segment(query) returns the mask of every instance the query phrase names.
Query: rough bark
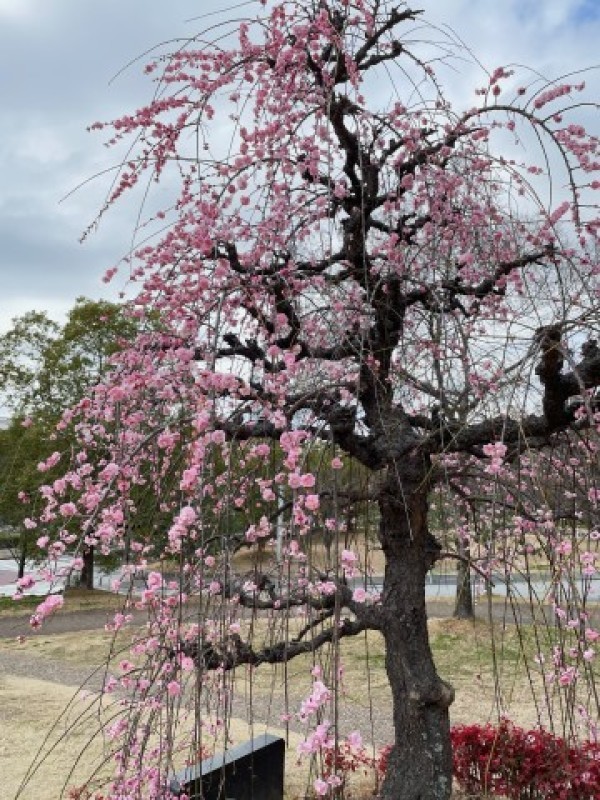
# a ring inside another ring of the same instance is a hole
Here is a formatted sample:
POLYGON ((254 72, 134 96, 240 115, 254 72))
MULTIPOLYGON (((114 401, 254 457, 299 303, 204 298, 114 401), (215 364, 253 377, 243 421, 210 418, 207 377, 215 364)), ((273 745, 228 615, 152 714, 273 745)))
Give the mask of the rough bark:
POLYGON ((90 590, 94 588, 94 548, 90 546, 85 548, 83 554, 83 563, 80 580, 80 586, 90 590))
POLYGON ((468 561, 469 555, 469 548, 464 545, 459 536, 457 539, 457 549, 459 554, 462 558, 457 562, 457 580, 455 606, 453 616, 458 619, 474 619, 474 613, 473 596, 471 582, 471 573, 468 561))
POLYGON ((18 562, 18 573, 17 578, 20 579, 24 577, 25 573, 28 551, 26 536, 23 530, 20 537, 19 553, 18 562))
POLYGON ((384 619, 383 630, 386 647, 386 669, 392 692, 394 725, 396 737, 382 791, 383 800, 448 800, 451 794, 452 778, 452 756, 450 740, 449 708, 454 698, 453 688, 438 676, 429 644, 425 598, 425 578, 439 552, 439 547, 429 532, 427 523, 428 459, 416 452, 389 468, 386 481, 380 496, 380 536, 386 562, 382 602, 384 619))

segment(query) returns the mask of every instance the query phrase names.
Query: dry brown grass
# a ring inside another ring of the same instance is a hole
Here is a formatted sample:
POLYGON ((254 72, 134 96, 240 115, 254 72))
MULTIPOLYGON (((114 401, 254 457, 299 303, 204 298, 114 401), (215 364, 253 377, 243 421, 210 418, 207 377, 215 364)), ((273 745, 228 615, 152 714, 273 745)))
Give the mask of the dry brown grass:
MULTIPOLYGON (((493 718, 497 712, 495 694, 496 690, 490 631, 486 622, 469 622, 450 619, 434 619, 429 622, 430 637, 439 673, 456 687, 457 697, 453 710, 453 721, 486 721, 493 718)), ((117 636, 103 631, 86 631, 83 640, 81 632, 45 635, 41 633, 20 645, 11 640, 0 640, 0 650, 18 649, 34 658, 58 660, 73 665, 93 668, 100 665, 115 664, 122 658, 129 657, 129 644, 144 633, 140 630, 122 630, 117 636)), ((389 689, 384 667, 383 639, 376 631, 342 641, 339 658, 343 666, 342 701, 357 707, 366 709, 373 704, 382 708, 390 705, 389 689)), ((496 666, 503 688, 504 709, 523 723, 534 724, 536 720, 528 679, 524 672, 516 628, 509 628, 495 633, 496 666)), ((325 648, 318 653, 299 656, 286 666, 266 664, 251 672, 252 693, 263 700, 271 696, 282 697, 286 686, 291 708, 295 710, 298 703, 310 690, 310 670, 316 662, 327 672, 329 661, 334 655, 331 649, 325 648)), ((278 640, 285 631, 275 629, 263 618, 251 622, 255 647, 278 640)), ((250 693, 249 671, 241 667, 237 672, 236 683, 240 692, 250 693)), ((293 635, 301 625, 300 620, 290 620, 288 630, 293 635)))
POLYGON ((8 800, 15 798, 34 761, 40 761, 20 797, 44 800, 58 800, 65 784, 78 785, 84 782, 87 776, 103 762, 102 740, 95 738, 90 742, 90 723, 78 723, 76 718, 90 706, 90 701, 73 703, 74 688, 41 681, 7 675, 0 678, 0 774, 2 778, 2 796, 8 800), (84 752, 81 762, 76 766, 77 754, 84 752))
MULTIPOLYGON (((65 606, 56 613, 65 614, 76 611, 88 611, 97 610, 116 611, 122 606, 123 598, 111 592, 96 589, 92 590, 77 588, 68 588, 65 593, 65 606)), ((42 597, 25 596, 21 601, 15 601, 10 598, 0 598, 0 617, 8 617, 21 615, 27 612, 31 612, 42 601, 42 597)))
MULTIPOLYGON (((444 619, 430 621, 430 635, 440 673, 456 686, 457 696, 452 712, 452 722, 485 722, 496 718, 499 704, 518 723, 528 727, 537 723, 537 715, 519 651, 517 635, 514 629, 496 630, 494 645, 504 688, 502 696, 498 697, 491 655, 493 649, 487 624, 444 619)), ((0 684, 0 710, 3 732, 10 718, 10 735, 0 733, 0 772, 3 776, 7 800, 12 799, 47 730, 73 697, 73 688, 8 676, 0 684)), ((340 688, 340 705, 349 720, 367 720, 373 708, 389 718, 390 696, 384 669, 383 645, 379 634, 371 632, 367 635, 342 641, 339 661, 344 665, 343 683, 340 688)), ((287 667, 263 665, 250 676, 248 669, 240 669, 233 678, 238 697, 251 696, 256 720, 268 718, 270 732, 280 732, 280 712, 283 707, 283 693, 287 690, 289 711, 297 711, 300 702, 310 689, 310 669, 314 663, 312 655, 306 655, 292 661, 287 667)), ((88 668, 124 657, 135 631, 121 632, 117 638, 103 631, 85 632, 84 647, 81 633, 36 636, 20 646, 11 641, 0 641, 1 650, 19 647, 40 663, 48 659, 88 668)), ((97 714, 74 728, 65 741, 60 743, 33 778, 31 788, 23 797, 34 797, 38 800, 58 800, 65 775, 94 732, 98 730, 99 718, 97 714)), ((301 734, 290 732, 286 781, 288 798, 304 797, 311 780, 307 763, 297 764, 296 751, 301 734)), ((90 770, 107 754, 97 736, 85 751, 80 771, 68 780, 70 785, 81 784, 90 770)), ((264 618, 252 621, 257 642, 278 639, 281 631, 273 629, 264 618)), ((232 738, 237 742, 249 738, 251 731, 240 718, 232 721, 232 738)), ((56 730, 62 735, 72 726, 76 707, 60 721, 56 730)), ((373 783, 372 776, 355 785, 355 795, 369 795, 373 783)), ((326 671, 334 653, 323 649, 316 658, 326 671)), ((301 624, 299 620, 291 620, 291 630, 296 631, 301 624)), ((257 722, 253 730, 255 735, 264 731, 257 722)), ((234 713, 242 713, 243 701, 234 713)))
MULTIPOLYGON (((0 770, 3 800, 13 800, 33 797, 37 800, 57 800, 66 795, 69 787, 80 787, 86 783, 91 773, 97 770, 95 786, 100 786, 108 778, 113 749, 110 741, 99 734, 101 726, 113 713, 114 709, 99 710, 96 696, 83 697, 70 687, 8 675, 0 679, 0 720, 2 724, 0 739, 0 770)), ((284 737, 287 742, 285 773, 286 779, 286 798, 303 798, 309 793, 313 778, 309 761, 298 761, 297 750, 303 736, 270 725, 267 732, 284 737)), ((251 726, 243 719, 231 718, 228 722, 228 734, 231 744, 240 743, 267 731, 259 722, 251 726)), ((355 775, 350 785, 350 796, 358 797, 371 795, 374 784, 374 776, 355 775)))

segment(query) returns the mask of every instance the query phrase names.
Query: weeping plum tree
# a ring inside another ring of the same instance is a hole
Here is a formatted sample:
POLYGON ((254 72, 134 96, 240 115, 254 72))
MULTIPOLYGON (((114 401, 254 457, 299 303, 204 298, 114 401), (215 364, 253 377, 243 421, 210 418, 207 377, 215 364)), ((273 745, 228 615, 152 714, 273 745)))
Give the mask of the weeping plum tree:
MULTIPOLYGON (((428 639, 424 586, 427 573, 443 554, 428 524, 429 497, 436 486, 456 483, 469 492, 464 466, 492 482, 504 467, 576 426, 581 435, 599 422, 589 399, 600 380, 600 351, 589 335, 598 301, 597 218, 587 196, 598 187, 598 141, 578 123, 588 111, 583 83, 548 83, 501 68, 486 76, 467 110, 454 110, 441 87, 452 44, 424 25, 419 11, 377 0, 272 3, 257 20, 237 21, 211 44, 199 37, 146 69, 158 79, 155 99, 136 112, 108 125, 112 144, 133 140, 106 208, 147 176, 170 192, 178 179, 181 193, 155 217, 162 231, 132 255, 132 279, 139 287, 132 314, 159 313, 162 326, 116 356, 114 370, 73 415, 82 442, 71 473, 48 494, 44 519, 79 519, 86 544, 105 550, 122 546, 136 513, 135 494, 141 484, 157 494, 162 514, 171 516, 165 554, 179 562, 184 592, 166 598, 161 576, 153 572, 139 605, 151 611, 145 664, 127 678, 135 708, 111 734, 129 744, 121 747, 111 797, 163 797, 182 708, 195 709, 189 734, 197 743, 207 726, 199 711, 215 697, 217 716, 228 706, 222 690, 208 691, 234 669, 283 662, 372 628, 382 634, 393 703, 394 743, 381 796, 401 800, 439 800, 450 797, 452 770, 448 717, 455 691, 436 671, 428 639), (343 538, 350 502, 371 503, 386 564, 381 594, 348 583, 357 559, 343 538), (235 579, 231 533, 251 505, 253 524, 240 531, 247 543, 278 541, 279 571, 235 579), (349 458, 372 476, 358 488, 327 489, 327 504, 305 454, 315 447, 327 455, 330 475, 349 458), (236 620, 248 607, 273 617, 303 610, 309 617, 303 628, 272 627, 268 643, 258 646, 236 620), (305 555, 319 525, 339 533, 336 562, 326 571, 311 571, 305 555), (158 746, 141 743, 151 726, 147 714, 173 735, 158 746), (92 470, 86 453, 99 447, 112 455, 92 470), (201 590, 204 602, 186 617, 188 594, 201 590), (568 344, 584 345, 583 355, 573 355, 568 344)), ((320 683, 303 711, 306 718, 329 696, 320 683)), ((142 533, 130 545, 142 562, 152 550, 142 533)), ((313 734, 308 750, 330 737, 325 724, 313 734)), ((314 784, 322 795, 335 789, 335 775, 314 784)))

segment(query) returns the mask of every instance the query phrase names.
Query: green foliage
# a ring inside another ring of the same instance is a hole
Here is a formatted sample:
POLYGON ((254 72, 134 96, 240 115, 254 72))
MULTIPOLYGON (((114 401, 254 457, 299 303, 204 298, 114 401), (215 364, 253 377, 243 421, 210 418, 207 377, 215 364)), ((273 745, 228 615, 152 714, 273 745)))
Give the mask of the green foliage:
POLYGON ((0 391, 3 396, 3 402, 14 410, 25 408, 30 404, 37 393, 39 376, 43 372, 46 355, 49 346, 60 335, 60 327, 43 312, 30 311, 20 317, 13 319, 11 329, 0 337, 0 391))
POLYGON ((13 320, 12 328, 0 338, 0 390, 5 396, 5 401, 16 413, 42 416, 51 424, 56 421, 61 410, 70 407, 83 397, 88 389, 102 379, 109 366, 110 358, 124 342, 131 339, 136 333, 136 324, 125 315, 122 306, 104 300, 94 301, 79 297, 62 327, 48 318, 45 313, 33 311, 13 320))
POLYGON ((40 472, 37 466, 55 452, 68 454, 74 443, 73 432, 67 427, 61 430, 56 427, 63 409, 71 407, 84 397, 91 387, 100 381, 110 366, 110 358, 126 340, 131 339, 136 331, 135 323, 125 315, 122 306, 102 300, 94 301, 79 297, 63 325, 59 325, 42 312, 31 311, 13 320, 11 329, 0 338, 0 392, 3 402, 12 409, 14 416, 9 428, 0 431, 0 524, 12 526, 19 531, 19 548, 30 554, 39 532, 24 527, 24 519, 35 514, 41 486, 52 482, 64 468, 61 462, 49 471, 40 472))

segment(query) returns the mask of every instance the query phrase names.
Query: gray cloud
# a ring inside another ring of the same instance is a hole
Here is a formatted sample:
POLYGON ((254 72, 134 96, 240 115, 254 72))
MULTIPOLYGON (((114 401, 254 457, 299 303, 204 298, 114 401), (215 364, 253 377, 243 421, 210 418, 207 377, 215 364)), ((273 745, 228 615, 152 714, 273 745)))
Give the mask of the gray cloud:
MULTIPOLYGON (((30 308, 45 308, 54 314, 64 313, 77 295, 110 296, 99 277, 128 249, 136 211, 133 199, 111 214, 82 248, 77 239, 101 205, 108 183, 106 178, 89 184, 60 204, 61 198, 80 183, 113 164, 115 156, 102 147, 103 135, 86 133, 85 127, 96 120, 109 119, 137 108, 149 98, 153 87, 141 73, 141 61, 111 83, 111 78, 130 61, 159 42, 193 35, 198 29, 218 20, 232 20, 257 12, 258 3, 233 4, 224 0, 172 0, 168 5, 160 0, 0 0, 0 176, 0 279, 0 331, 11 317, 30 308), (219 16, 185 22, 199 15, 199 7, 204 15, 217 9, 219 16)), ((512 62, 527 63, 550 77, 589 65, 596 57, 600 26, 597 0, 443 0, 422 0, 418 5, 439 29, 449 24, 489 68, 512 62)), ((462 104, 473 101, 472 87, 482 83, 480 67, 456 60, 443 72, 453 101, 462 104)), ((598 72, 587 74, 590 91, 596 101, 600 82, 598 72)), ((437 37, 436 31, 422 29, 417 35, 437 37)))

